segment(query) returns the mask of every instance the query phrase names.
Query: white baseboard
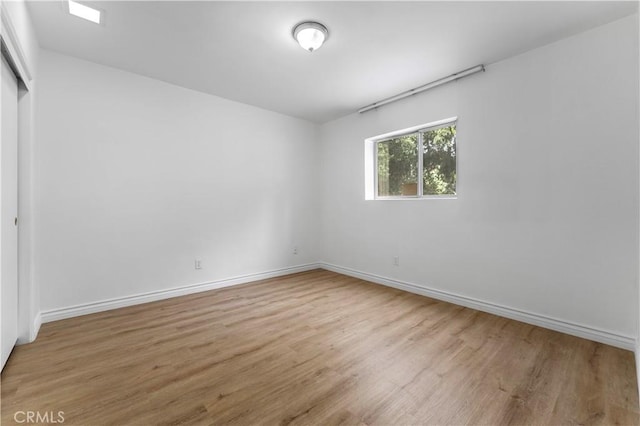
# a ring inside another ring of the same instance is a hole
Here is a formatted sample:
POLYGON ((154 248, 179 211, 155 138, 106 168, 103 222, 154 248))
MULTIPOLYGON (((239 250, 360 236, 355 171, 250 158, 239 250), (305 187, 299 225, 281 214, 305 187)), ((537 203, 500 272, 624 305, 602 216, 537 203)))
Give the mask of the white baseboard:
POLYGON ((22 345, 31 343, 35 340, 37 336, 42 322, 42 317, 39 311, 34 318, 32 323, 27 331, 18 338, 16 345, 22 345))
POLYGON ((629 350, 636 352, 637 371, 640 379, 640 347, 637 347, 635 338, 579 324, 569 322, 460 295, 415 284, 331 264, 320 262, 245 275, 214 281, 107 300, 64 308, 45 311, 38 315, 34 321, 33 338, 34 340, 41 323, 49 322, 98 312, 196 293, 232 286, 265 279, 321 268, 338 273, 362 279, 374 283, 414 293, 523 322, 629 350))
POLYGON ((637 341, 636 344, 634 352, 634 356, 635 360, 636 368, 637 381, 638 393, 640 396, 640 341, 637 341))
POLYGON ((318 263, 323 269, 358 278, 378 284, 418 294, 485 312, 568 334, 632 351, 636 351, 636 339, 632 337, 621 335, 611 332, 542 315, 516 309, 460 295, 415 284, 360 271, 327 263, 318 263))
POLYGON ((38 317, 44 323, 109 310, 166 299, 195 293, 217 289, 280 276, 312 270, 320 268, 320 264, 312 263, 298 266, 284 268, 258 273, 249 274, 225 279, 179 287, 146 293, 105 300, 97 302, 50 310, 42 312, 38 317))
POLYGON ((36 338, 39 332, 42 322, 42 316, 41 312, 38 312, 34 320, 33 327, 31 330, 30 341, 31 342, 35 341, 36 338))

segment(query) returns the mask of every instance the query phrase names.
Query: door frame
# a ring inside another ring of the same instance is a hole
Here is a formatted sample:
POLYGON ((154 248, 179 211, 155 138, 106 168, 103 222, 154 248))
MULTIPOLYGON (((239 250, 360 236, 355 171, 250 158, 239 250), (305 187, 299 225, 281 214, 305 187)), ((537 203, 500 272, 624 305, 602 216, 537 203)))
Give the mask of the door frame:
POLYGON ((41 322, 39 303, 39 293, 34 281, 33 246, 33 176, 33 148, 34 144, 33 131, 35 107, 33 103, 34 83, 32 70, 29 66, 24 50, 12 21, 5 2, 0 1, 0 45, 3 55, 13 70, 18 79, 18 218, 18 344, 30 343, 36 338, 41 322))

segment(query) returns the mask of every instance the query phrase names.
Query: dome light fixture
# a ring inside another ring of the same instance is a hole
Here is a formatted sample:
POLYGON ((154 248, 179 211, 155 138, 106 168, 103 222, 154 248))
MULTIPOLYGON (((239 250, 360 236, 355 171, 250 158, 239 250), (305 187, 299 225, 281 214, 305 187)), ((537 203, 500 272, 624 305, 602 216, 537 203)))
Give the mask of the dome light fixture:
POLYGON ((328 29, 323 25, 317 22, 311 21, 306 21, 296 25, 293 29, 292 34, 294 39, 307 51, 312 52, 320 48, 328 37, 328 29))

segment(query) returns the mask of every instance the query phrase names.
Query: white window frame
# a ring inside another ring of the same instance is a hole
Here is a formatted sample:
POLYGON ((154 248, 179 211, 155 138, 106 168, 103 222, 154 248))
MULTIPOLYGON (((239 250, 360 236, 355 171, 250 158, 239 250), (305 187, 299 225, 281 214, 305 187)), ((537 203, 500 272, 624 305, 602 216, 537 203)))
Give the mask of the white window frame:
POLYGON ((456 139, 456 194, 424 194, 423 181, 423 145, 423 133, 428 131, 450 126, 453 124, 457 125, 458 117, 452 117, 446 119, 388 133, 370 138, 365 141, 365 155, 370 158, 365 158, 365 179, 369 182, 365 182, 365 199, 370 200, 400 200, 445 199, 457 199, 458 195, 458 147, 456 139), (378 196, 378 143, 384 142, 401 137, 409 136, 417 134, 418 144, 418 164, 417 195, 405 196, 378 196), (371 177, 373 177, 373 188, 366 184, 371 181, 371 177))

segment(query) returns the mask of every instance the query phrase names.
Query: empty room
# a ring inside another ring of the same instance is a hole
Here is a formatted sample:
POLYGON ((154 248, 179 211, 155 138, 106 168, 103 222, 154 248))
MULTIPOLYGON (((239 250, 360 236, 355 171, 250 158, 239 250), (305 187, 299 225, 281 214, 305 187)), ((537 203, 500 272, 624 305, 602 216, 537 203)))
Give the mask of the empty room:
POLYGON ((638 375, 640 363, 640 37, 637 1, 313 1, 169 1, 1 0, 0 15, 2 50, 0 144, 1 424, 140 425, 639 425, 638 375))

